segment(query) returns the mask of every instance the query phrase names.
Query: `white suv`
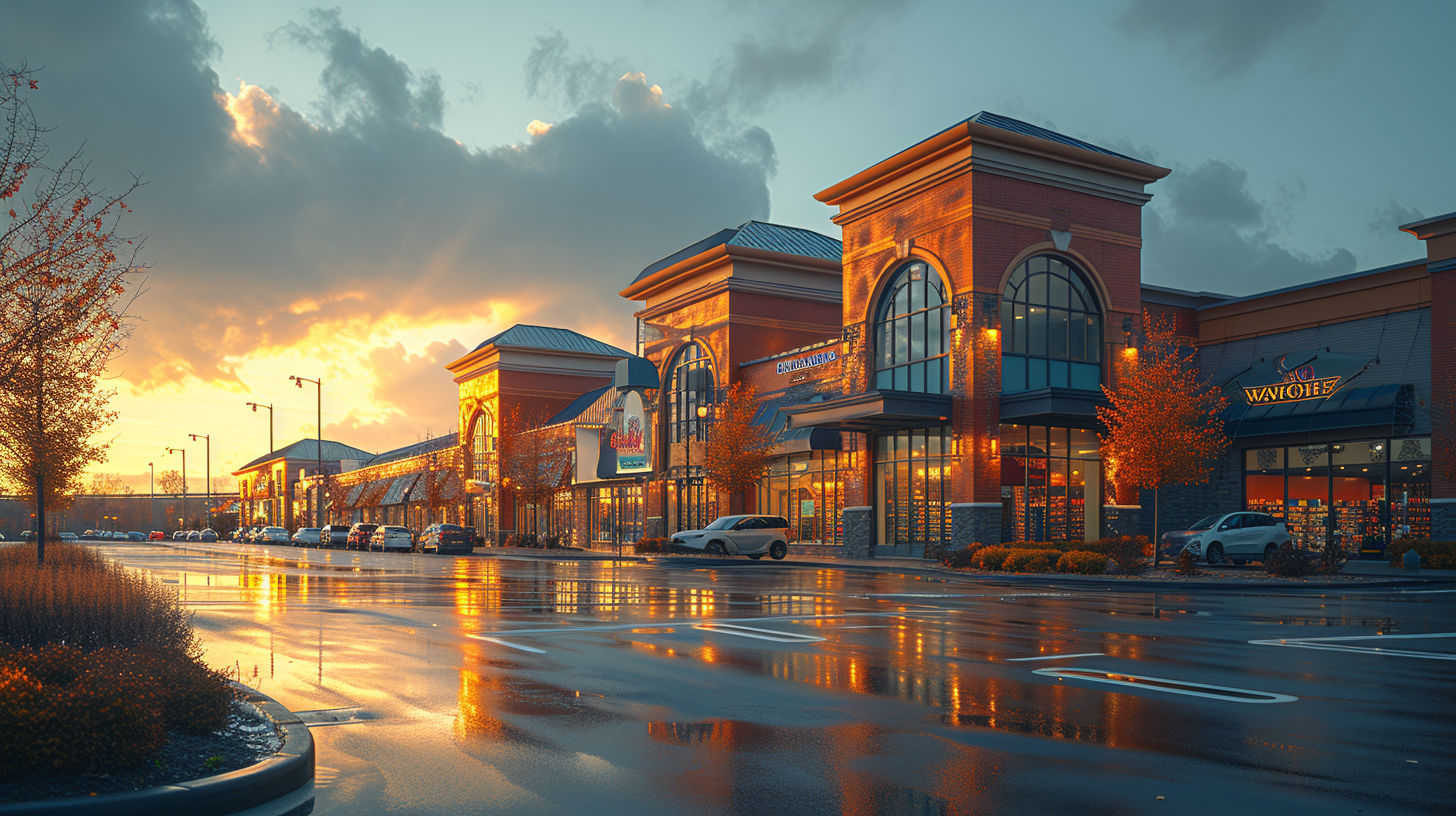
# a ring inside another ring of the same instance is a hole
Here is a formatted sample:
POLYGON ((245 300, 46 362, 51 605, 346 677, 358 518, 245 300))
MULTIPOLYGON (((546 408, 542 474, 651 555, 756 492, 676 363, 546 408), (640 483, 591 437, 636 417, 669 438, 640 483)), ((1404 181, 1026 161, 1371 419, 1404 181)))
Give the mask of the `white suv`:
POLYGON ((367 548, 371 551, 375 550, 386 551, 392 550, 411 551, 413 547, 413 535, 409 529, 401 526, 380 526, 372 534, 367 548))
POLYGON ((718 518, 701 530, 684 531, 674 534, 671 540, 674 545, 718 555, 747 555, 750 559, 759 560, 765 553, 775 560, 782 560, 787 554, 788 521, 783 517, 763 515, 735 515, 718 518))
POLYGON ((1250 560, 1261 560, 1266 562, 1290 539, 1284 522, 1267 514, 1251 512, 1238 512, 1208 516, 1185 530, 1166 533, 1160 538, 1164 555, 1175 558, 1186 549, 1210 564, 1219 564, 1226 555, 1235 565, 1241 565, 1250 560))

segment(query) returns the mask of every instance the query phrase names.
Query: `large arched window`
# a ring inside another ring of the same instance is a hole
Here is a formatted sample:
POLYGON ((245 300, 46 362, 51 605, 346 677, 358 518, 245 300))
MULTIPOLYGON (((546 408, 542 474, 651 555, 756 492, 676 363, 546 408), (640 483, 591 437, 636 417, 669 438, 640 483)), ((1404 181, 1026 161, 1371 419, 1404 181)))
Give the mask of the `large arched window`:
POLYGON ((1097 391, 1101 383, 1102 314, 1094 291, 1081 270, 1063 259, 1043 255, 1028 259, 1013 272, 1002 295, 1002 392, 1014 392, 1053 387, 1097 391))
POLYGON ((691 439, 706 440, 705 425, 697 416, 697 408, 701 405, 710 405, 716 402, 715 377, 711 359, 706 350, 696 341, 691 341, 680 349, 674 359, 670 375, 668 423, 669 441, 678 442, 691 439))
POLYGON ((938 271, 925 262, 915 260, 896 271, 882 297, 875 324, 876 389, 928 393, 947 393, 949 388, 948 363, 949 338, 948 299, 938 271))
POLYGON ((469 435, 470 445, 470 468, 468 478, 480 481, 489 481, 489 470, 488 455, 496 449, 496 430, 493 416, 488 410, 482 410, 476 414, 472 421, 469 435))

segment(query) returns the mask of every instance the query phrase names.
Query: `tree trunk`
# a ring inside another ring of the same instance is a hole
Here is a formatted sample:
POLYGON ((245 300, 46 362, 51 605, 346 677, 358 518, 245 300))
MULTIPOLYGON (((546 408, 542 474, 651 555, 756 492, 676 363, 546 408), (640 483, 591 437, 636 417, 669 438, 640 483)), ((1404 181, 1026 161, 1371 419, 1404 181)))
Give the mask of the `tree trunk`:
POLYGON ((1154 568, 1157 568, 1160 556, 1159 540, 1158 536, 1159 520, 1159 507, 1160 487, 1155 487, 1154 494, 1154 517, 1153 524, 1152 545, 1154 549, 1154 568))
POLYGON ((36 435, 32 453, 35 458, 36 541, 37 545, 37 564, 44 566, 46 520, 44 480, 44 463, 42 459, 44 416, 43 389, 44 373, 42 367, 42 354, 38 349, 37 358, 36 403, 36 435))

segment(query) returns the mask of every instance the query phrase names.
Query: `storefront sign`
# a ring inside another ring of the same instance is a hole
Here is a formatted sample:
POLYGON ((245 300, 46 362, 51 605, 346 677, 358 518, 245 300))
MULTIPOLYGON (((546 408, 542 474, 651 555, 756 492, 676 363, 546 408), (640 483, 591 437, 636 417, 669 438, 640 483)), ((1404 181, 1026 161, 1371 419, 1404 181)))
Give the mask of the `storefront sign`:
POLYGON ((805 356, 777 362, 776 369, 777 374, 784 374, 828 364, 837 360, 837 353, 833 350, 827 350, 805 356))
POLYGON ((610 447, 616 452, 617 462, 616 473, 623 474, 639 473, 650 470, 645 443, 645 414, 640 394, 636 390, 627 392, 623 403, 621 425, 620 429, 613 432, 610 438, 610 447))
POLYGON ((1314 362, 1305 364, 1291 371, 1285 367, 1286 357, 1280 357, 1274 364, 1276 370, 1282 374, 1282 378, 1278 383, 1243 388, 1245 399, 1252 406, 1285 403, 1327 398, 1336 391, 1343 377, 1338 375, 1318 378, 1314 362))

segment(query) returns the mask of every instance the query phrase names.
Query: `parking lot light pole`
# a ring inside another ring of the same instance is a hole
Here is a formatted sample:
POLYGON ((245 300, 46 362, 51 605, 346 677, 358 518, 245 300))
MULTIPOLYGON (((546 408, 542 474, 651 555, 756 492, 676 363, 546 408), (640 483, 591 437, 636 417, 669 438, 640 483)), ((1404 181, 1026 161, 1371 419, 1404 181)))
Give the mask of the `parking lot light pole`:
POLYGON ((153 462, 149 462, 150 474, 149 522, 150 522, 149 532, 156 527, 155 498, 155 466, 153 462))
MULTIPOLYGON (((317 419, 316 423, 317 433, 317 468, 316 475, 322 476, 322 449, 321 426, 321 379, 311 379, 291 375, 289 379, 293 381, 298 388, 302 389, 304 381, 315 384, 317 389, 317 419)), ((322 490, 316 490, 317 496, 317 510, 315 518, 321 520, 324 512, 322 490)))
POLYGON ((263 404, 255 402, 247 402, 246 405, 250 406, 253 412, 257 412, 259 408, 265 408, 269 413, 269 445, 268 452, 271 453, 274 449, 274 429, 273 414, 274 406, 271 404, 263 404))
POLYGON ((187 492, 186 469, 186 454, 185 449, 168 447, 166 450, 168 454, 176 453, 180 452, 182 457, 182 480, 181 511, 179 520, 181 529, 185 529, 186 523, 186 502, 187 492))
POLYGON ((211 517, 212 507, 211 481, 210 468, 210 435, 202 434, 188 434, 193 442, 200 438, 205 440, 206 446, 206 488, 207 503, 206 506, 206 520, 205 527, 210 529, 212 521, 211 517))

